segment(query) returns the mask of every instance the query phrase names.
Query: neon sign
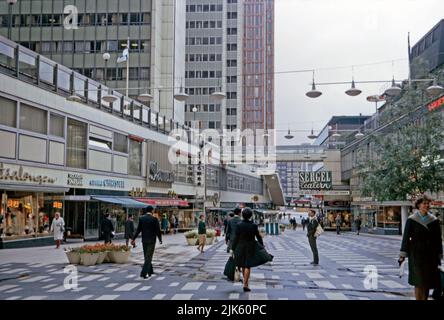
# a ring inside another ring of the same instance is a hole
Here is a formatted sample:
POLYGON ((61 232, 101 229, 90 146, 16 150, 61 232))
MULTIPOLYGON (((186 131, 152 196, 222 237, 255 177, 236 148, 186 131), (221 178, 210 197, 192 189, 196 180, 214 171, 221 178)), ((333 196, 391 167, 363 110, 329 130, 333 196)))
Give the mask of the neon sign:
POLYGON ((430 112, 435 110, 439 108, 443 105, 444 105, 444 96, 436 100, 428 105, 428 109, 430 112))

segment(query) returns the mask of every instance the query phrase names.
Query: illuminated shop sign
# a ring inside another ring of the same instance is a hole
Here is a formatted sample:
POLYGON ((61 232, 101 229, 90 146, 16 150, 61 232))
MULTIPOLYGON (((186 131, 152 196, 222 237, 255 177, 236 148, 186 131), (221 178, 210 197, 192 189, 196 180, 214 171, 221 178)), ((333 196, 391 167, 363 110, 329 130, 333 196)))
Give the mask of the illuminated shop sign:
POLYGON ((434 101, 428 105, 428 109, 430 112, 435 110, 439 108, 444 105, 444 96, 434 101))

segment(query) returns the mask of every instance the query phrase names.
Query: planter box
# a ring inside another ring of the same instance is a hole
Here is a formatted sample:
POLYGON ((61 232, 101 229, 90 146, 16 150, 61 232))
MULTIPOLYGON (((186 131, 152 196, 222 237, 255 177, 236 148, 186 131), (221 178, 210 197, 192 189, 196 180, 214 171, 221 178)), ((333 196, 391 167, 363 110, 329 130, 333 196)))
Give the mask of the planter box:
POLYGON ((99 257, 99 253, 82 253, 84 254, 80 254, 80 263, 83 265, 87 266, 91 266, 96 264, 99 257))
POLYGON ((127 262, 131 253, 130 251, 119 252, 117 251, 110 251, 109 254, 110 261, 113 263, 123 264, 127 262))
POLYGON ((67 251, 65 252, 69 262, 69 264, 79 264, 81 260, 80 254, 79 252, 75 252, 67 251))
POLYGON ((214 237, 206 237, 206 245, 212 245, 214 241, 214 237))
POLYGON ((198 238, 186 238, 188 245, 193 246, 195 246, 197 244, 198 240, 198 238))
POLYGON ((108 255, 108 251, 104 251, 106 252, 100 252, 96 264, 100 264, 104 263, 104 262, 108 255))

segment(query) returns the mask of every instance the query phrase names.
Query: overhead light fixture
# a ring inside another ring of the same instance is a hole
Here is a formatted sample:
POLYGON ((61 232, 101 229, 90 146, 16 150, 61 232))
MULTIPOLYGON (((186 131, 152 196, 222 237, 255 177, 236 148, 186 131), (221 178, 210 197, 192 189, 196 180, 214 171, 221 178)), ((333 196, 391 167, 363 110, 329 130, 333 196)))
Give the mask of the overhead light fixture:
POLYGON ((428 94, 432 96, 436 96, 442 94, 444 92, 444 88, 441 86, 437 84, 437 80, 435 78, 433 84, 434 85, 429 86, 426 90, 428 94))
POLYGON ((181 84, 180 90, 179 92, 174 94, 174 99, 180 102, 182 102, 186 101, 189 97, 189 95, 184 92, 183 85, 181 84))
POLYGON ((103 96, 102 95, 102 100, 103 100, 108 103, 113 103, 119 99, 117 96, 113 95, 111 89, 108 93, 103 96))
POLYGON ((316 89, 314 74, 315 71, 313 70, 312 90, 308 91, 305 95, 311 98, 316 98, 322 95, 322 94, 323 93, 316 89))
POLYGON ((286 135, 285 136, 286 139, 290 140, 294 138, 294 136, 292 135, 290 130, 288 130, 288 134, 286 135))
POLYGON ((153 96, 147 92, 146 93, 140 94, 137 98, 139 101, 144 102, 149 102, 153 100, 153 96))
POLYGON ((340 135, 339 133, 335 131, 332 135, 332 137, 337 138, 337 137, 341 137, 341 133, 340 135))
POLYGON ((361 138, 365 136, 360 130, 357 134, 356 132, 355 138, 361 138))
POLYGON ((219 101, 224 100, 226 98, 226 94, 224 92, 220 91, 216 91, 211 94, 211 96, 215 99, 213 100, 219 101))
POLYGON ((394 78, 393 78, 391 87, 386 90, 385 93, 386 95, 391 96, 397 96, 401 94, 402 90, 399 86, 396 85, 394 78))
POLYGON ((361 90, 356 88, 354 80, 352 80, 352 84, 351 88, 344 92, 348 95, 351 96, 357 96, 361 94, 362 92, 361 90))
POLYGON ((79 95, 75 94, 71 95, 66 98, 67 101, 76 102, 80 103, 84 101, 83 100, 79 95))
POLYGON ((314 130, 312 128, 311 133, 311 134, 307 136, 309 139, 313 139, 312 140, 317 138, 318 136, 314 134, 314 130))

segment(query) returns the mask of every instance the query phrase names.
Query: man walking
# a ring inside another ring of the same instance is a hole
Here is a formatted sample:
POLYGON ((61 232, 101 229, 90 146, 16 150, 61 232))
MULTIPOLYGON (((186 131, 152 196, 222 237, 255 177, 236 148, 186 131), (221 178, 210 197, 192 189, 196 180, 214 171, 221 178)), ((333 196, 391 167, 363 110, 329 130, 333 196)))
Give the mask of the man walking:
POLYGON ((319 263, 319 259, 317 246, 315 233, 319 224, 315 216, 315 212, 314 210, 310 210, 308 214, 309 216, 309 220, 307 226, 307 235, 311 250, 313 254, 313 261, 310 263, 313 265, 318 265, 319 263))
POLYGON ((106 244, 111 243, 112 235, 112 234, 114 231, 114 227, 112 222, 110 219, 110 215, 107 211, 107 213, 105 213, 105 216, 101 223, 101 227, 102 235, 104 239, 104 243, 106 244))
POLYGON ((336 231, 338 235, 340 234, 342 221, 341 215, 342 214, 338 213, 335 220, 336 227, 336 231))
POLYGON ((124 237, 126 241, 126 246, 130 245, 129 244, 129 240, 133 238, 135 230, 133 216, 132 214, 128 214, 128 218, 126 222, 125 223, 125 232, 124 237))
POLYGON ((356 231, 357 229, 357 235, 361 234, 360 233, 361 227, 362 222, 360 216, 358 216, 355 221, 356 231))
POLYGON ((227 231, 225 237, 226 242, 227 246, 227 252, 231 252, 229 251, 232 250, 232 243, 234 242, 236 231, 237 225, 241 222, 242 222, 240 215, 241 215, 241 209, 237 206, 234 210, 234 217, 229 220, 227 226, 227 231))
POLYGON ((147 278, 147 273, 149 277, 154 273, 152 265, 152 260, 155 248, 156 242, 156 236, 159 240, 160 244, 162 244, 162 237, 160 229, 159 222, 156 218, 152 216, 153 207, 148 205, 143 211, 143 216, 139 218, 139 223, 131 244, 135 247, 135 239, 138 237, 139 233, 142 233, 142 244, 144 255, 144 264, 140 276, 145 279, 147 278))

